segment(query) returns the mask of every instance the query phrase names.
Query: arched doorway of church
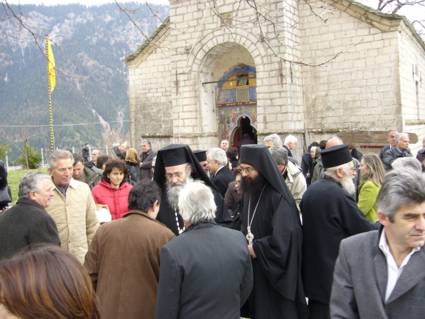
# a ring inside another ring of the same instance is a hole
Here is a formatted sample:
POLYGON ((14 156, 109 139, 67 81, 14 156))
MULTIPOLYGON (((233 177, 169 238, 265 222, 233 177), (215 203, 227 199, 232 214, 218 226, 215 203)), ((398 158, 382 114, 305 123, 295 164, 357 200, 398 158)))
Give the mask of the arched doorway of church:
POLYGON ((214 136, 217 143, 224 139, 229 140, 231 146, 239 146, 239 141, 242 136, 242 126, 245 130, 245 123, 248 119, 250 124, 246 127, 251 127, 256 136, 257 114, 256 77, 256 68, 254 60, 249 52, 246 48, 239 44, 231 42, 226 42, 217 45, 207 53, 201 64, 199 75, 201 85, 200 90, 200 111, 202 115, 200 124, 205 135, 214 136))
POLYGON ((231 146, 239 149, 240 144, 257 143, 257 136, 255 127, 256 121, 256 72, 255 67, 243 64, 239 64, 231 68, 222 76, 217 85, 217 96, 216 101, 218 124, 218 132, 220 139, 229 139, 231 146))
POLYGON ((235 128, 231 134, 230 143, 233 147, 237 148, 239 154, 240 145, 251 144, 257 144, 257 130, 251 125, 251 121, 249 117, 243 114, 237 121, 238 125, 235 128))

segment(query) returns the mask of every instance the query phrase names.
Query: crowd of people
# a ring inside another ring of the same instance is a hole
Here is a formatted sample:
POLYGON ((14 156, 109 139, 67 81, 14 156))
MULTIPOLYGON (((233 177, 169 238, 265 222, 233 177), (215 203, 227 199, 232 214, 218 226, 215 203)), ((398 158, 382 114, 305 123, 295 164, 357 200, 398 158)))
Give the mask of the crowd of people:
MULTIPOLYGON (((185 318, 321 319, 338 318, 422 318, 425 308, 422 300, 425 278, 425 178, 422 172, 425 166, 425 145, 414 159, 409 149, 409 135, 390 130, 387 137, 388 143, 379 154, 363 154, 352 145, 347 145, 337 136, 309 145, 306 153, 297 158, 297 138, 289 134, 283 141, 277 133, 266 136, 261 144, 246 144, 234 149, 224 139, 216 148, 193 150, 185 144, 170 144, 154 152, 150 141, 142 140, 140 155, 135 148, 117 147, 112 158, 96 150, 74 154, 66 150, 57 150, 50 155, 48 174, 30 172, 21 179, 17 203, 0 213, 0 318, 156 318, 160 319, 185 318)), ((6 206, 12 201, 4 165, 0 162, 0 189, 6 189, 8 196, 6 206)))

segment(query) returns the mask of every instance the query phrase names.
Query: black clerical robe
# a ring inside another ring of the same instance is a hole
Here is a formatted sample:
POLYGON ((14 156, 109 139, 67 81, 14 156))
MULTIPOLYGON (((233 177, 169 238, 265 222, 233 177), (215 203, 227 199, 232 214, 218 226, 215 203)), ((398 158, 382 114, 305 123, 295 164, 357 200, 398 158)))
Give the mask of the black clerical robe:
MULTIPOLYGON (((161 193, 161 203, 159 212, 157 218, 157 220, 164 224, 177 235, 179 234, 176 217, 175 209, 171 207, 171 206, 167 198, 167 194, 165 190, 161 193)), ((217 224, 228 226, 232 220, 230 213, 224 206, 224 199, 215 189, 211 189, 214 195, 215 203, 217 207, 215 220, 217 224)), ((180 229, 183 229, 184 224, 183 220, 177 209, 177 217, 180 229)))
POLYGON ((356 234, 378 228, 363 217, 363 216, 352 196, 345 191, 339 183, 329 177, 324 177, 309 187, 304 195, 300 205, 303 218, 303 274, 306 296, 311 300, 319 302, 325 305, 329 304, 335 262, 338 255, 340 240, 356 234))
MULTIPOLYGON (((255 237, 253 247, 256 257, 252 260, 254 277, 254 289, 247 303, 244 307, 242 315, 248 316, 254 319, 266 319, 283 318, 287 319, 300 318, 307 318, 306 308, 301 273, 302 230, 295 203, 292 198, 287 198, 270 186, 266 184, 255 215, 251 224, 251 230, 255 237)), ((246 236, 248 221, 248 206, 249 194, 245 194, 243 200, 243 208, 241 216, 241 223, 242 231, 246 236)), ((251 198, 250 222, 252 217, 254 208, 261 193, 257 191, 251 198)))

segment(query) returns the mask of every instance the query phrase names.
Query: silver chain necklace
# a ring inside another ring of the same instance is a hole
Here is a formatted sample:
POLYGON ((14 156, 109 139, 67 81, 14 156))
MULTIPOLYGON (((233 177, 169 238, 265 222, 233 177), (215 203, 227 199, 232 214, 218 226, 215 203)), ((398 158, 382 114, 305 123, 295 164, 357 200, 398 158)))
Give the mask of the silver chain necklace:
POLYGON ((181 229, 180 226, 178 216, 177 210, 175 208, 174 211, 176 222, 177 227, 178 231, 178 234, 181 234, 185 229, 184 225, 181 229))
POLYGON ((252 245, 254 239, 254 235, 251 231, 251 226, 255 216, 260 201, 262 197, 263 192, 265 188, 265 185, 264 185, 261 191, 260 195, 258 199, 252 215, 252 218, 250 218, 251 202, 251 198, 249 199, 248 204, 248 214, 247 233, 246 238, 248 241, 249 245, 252 245))

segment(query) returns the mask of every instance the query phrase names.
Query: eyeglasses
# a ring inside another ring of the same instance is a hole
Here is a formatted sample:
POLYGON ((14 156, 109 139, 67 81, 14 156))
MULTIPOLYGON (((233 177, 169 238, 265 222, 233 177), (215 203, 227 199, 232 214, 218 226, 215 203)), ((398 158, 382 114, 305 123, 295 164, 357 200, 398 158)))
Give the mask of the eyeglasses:
POLYGON ((249 167, 240 167, 241 174, 242 173, 244 173, 249 174, 254 171, 255 171, 255 168, 253 167, 247 166, 249 167))

